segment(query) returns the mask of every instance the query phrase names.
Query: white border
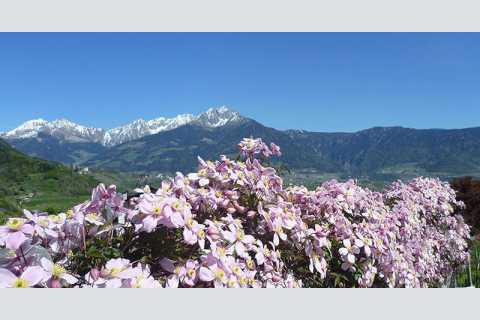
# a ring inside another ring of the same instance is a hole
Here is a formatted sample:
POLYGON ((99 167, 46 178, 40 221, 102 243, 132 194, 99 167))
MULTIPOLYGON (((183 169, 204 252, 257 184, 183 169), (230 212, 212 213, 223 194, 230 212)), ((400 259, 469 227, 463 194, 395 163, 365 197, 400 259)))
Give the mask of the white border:
POLYGON ((181 31, 372 31, 480 31, 480 2, 475 0, 322 0, 129 0, 0 0, 0 31, 181 31))
POLYGON ((414 290, 392 289, 304 289, 297 290, 267 289, 250 290, 180 289, 175 290, 71 289, 50 290, 46 289, 20 290, 16 289, 1 289, 0 297, 3 319, 127 319, 131 320, 140 319, 220 319, 224 320, 243 319, 290 319, 294 320, 313 319, 402 319, 474 319, 478 316, 477 303, 480 291, 472 289, 424 289, 414 290))
MULTIPOLYGON (((333 0, 329 1, 309 0, 177 0, 163 1, 130 0, 0 0, 0 31, 480 31, 480 2, 463 0, 448 1, 442 0, 333 0)), ((413 290, 355 290, 337 289, 315 290, 145 290, 14 290, 2 289, 0 295, 1 319, 151 319, 155 318, 182 319, 290 319, 294 320, 331 318, 342 319, 472 319, 478 317, 477 302, 480 297, 479 291, 467 289, 413 290)))

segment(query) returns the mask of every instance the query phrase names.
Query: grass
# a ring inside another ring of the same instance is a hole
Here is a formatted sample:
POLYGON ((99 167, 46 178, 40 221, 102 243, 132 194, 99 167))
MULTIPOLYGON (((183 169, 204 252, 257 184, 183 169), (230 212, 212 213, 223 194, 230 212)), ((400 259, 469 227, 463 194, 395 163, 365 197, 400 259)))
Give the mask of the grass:
POLYGON ((6 217, 20 215, 22 208, 52 212, 56 213, 67 210, 76 204, 84 201, 90 197, 91 189, 97 185, 98 181, 94 177, 81 175, 69 168, 57 163, 34 158, 25 155, 12 148, 5 141, 0 140, 0 222, 4 221, 6 217))
POLYGON ((464 288, 470 287, 472 284, 476 288, 480 288, 480 242, 478 240, 474 242, 470 251, 471 257, 470 266, 470 270, 468 265, 462 270, 453 277, 450 285, 451 287, 464 288), (472 279, 470 283, 470 271, 471 269, 471 273, 472 279))

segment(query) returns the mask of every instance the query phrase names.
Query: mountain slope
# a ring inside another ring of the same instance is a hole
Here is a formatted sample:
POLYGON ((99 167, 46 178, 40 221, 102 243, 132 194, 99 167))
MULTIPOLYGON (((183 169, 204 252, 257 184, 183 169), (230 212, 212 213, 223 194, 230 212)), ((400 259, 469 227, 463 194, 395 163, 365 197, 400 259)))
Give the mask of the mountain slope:
POLYGON ((80 164, 97 155, 101 154, 105 151, 106 147, 98 143, 84 142, 69 142, 43 132, 39 132, 35 137, 23 139, 8 140, 8 142, 18 150, 27 154, 33 157, 59 162, 66 164, 80 164))
MULTIPOLYGON (((111 170, 126 171, 150 171, 171 172, 192 170, 198 164, 197 155, 206 159, 216 158, 220 154, 235 156, 237 152, 236 144, 245 136, 261 136, 276 142, 290 143, 291 139, 287 134, 273 129, 267 128, 252 120, 245 120, 241 122, 216 128, 207 128, 194 124, 186 125, 173 130, 146 137, 111 148, 103 154, 88 161, 85 165, 111 170)), ((300 153, 291 153, 297 155, 300 153)))
POLYGON ((411 129, 399 127, 375 128, 351 134, 297 133, 289 133, 297 142, 309 148, 314 152, 319 152, 325 154, 328 160, 342 166, 344 171, 354 176, 393 176, 427 174, 432 174, 442 176, 451 176, 467 174, 479 175, 480 171, 480 128, 474 128, 455 130, 440 130, 436 129, 424 130, 411 129))
POLYGON ((18 200, 24 201, 23 207, 35 209, 45 209, 50 208, 58 210, 62 210, 73 204, 80 199, 87 199, 91 189, 98 183, 92 178, 87 176, 83 176, 76 173, 60 164, 29 157, 15 150, 4 141, 0 139, 0 220, 2 213, 9 213, 18 209, 18 200), (47 204, 44 200, 53 200, 53 203, 47 204))
POLYGON ((197 164, 197 155, 207 159, 216 159, 220 153, 234 157, 237 152, 236 144, 244 137, 259 137, 268 142, 274 142, 282 147, 283 155, 279 160, 293 170, 309 170, 344 177, 350 176, 386 180, 409 177, 417 175, 437 175, 443 177, 463 175, 480 175, 480 128, 456 130, 419 130, 396 127, 388 128, 375 128, 355 133, 317 133, 301 131, 281 131, 266 127, 253 120, 246 119, 240 123, 209 129, 194 125, 186 125, 173 130, 146 137, 114 147, 86 163, 91 166, 123 171, 152 171, 169 172, 193 170, 197 164))

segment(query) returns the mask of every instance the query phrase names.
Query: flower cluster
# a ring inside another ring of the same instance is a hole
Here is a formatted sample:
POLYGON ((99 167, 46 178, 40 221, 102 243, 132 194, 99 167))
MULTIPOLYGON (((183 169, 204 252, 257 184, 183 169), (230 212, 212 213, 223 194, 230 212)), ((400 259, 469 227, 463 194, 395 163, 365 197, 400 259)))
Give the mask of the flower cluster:
POLYGON ((92 191, 92 199, 58 215, 25 211, 23 218, 11 218, 0 229, 0 287, 148 288, 181 288, 202 287, 230 288, 363 287, 425 287, 441 285, 451 273, 464 264, 468 257, 468 241, 470 229, 454 211, 462 206, 449 186, 437 179, 417 178, 406 184, 396 181, 382 193, 362 188, 353 180, 345 182, 329 181, 312 191, 300 186, 284 188, 282 179, 273 168, 265 166, 261 159, 281 154, 280 148, 272 143, 269 147, 260 139, 243 139, 239 146, 244 161, 235 161, 223 156, 216 162, 199 159, 199 171, 185 175, 180 173, 162 182, 158 190, 147 186, 127 196, 117 193, 116 188, 100 185, 92 191))
POLYGON ((270 144, 270 147, 265 144, 260 138, 256 139, 252 138, 244 138, 239 144, 240 151, 242 156, 252 159, 260 155, 264 156, 266 158, 273 156, 281 156, 281 152, 279 147, 273 143, 270 144))

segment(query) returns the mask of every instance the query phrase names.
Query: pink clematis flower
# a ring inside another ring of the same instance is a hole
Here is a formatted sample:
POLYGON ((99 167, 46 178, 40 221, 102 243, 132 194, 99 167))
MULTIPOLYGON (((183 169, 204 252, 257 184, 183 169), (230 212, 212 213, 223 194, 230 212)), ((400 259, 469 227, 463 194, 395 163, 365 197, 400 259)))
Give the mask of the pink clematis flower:
POLYGON ((194 245, 198 243, 202 251, 205 247, 205 238, 206 240, 205 226, 202 224, 200 224, 196 221, 191 218, 187 218, 189 219, 186 221, 183 233, 184 239, 185 242, 190 245, 194 245))
POLYGON ((122 288, 124 280, 127 280, 136 277, 138 270, 133 269, 129 260, 120 258, 118 259, 113 259, 107 262, 104 268, 98 274, 96 270, 87 274, 85 278, 90 282, 92 286, 100 288, 122 288))
POLYGON ((41 264, 45 272, 47 281, 49 279, 51 283, 64 282, 70 285, 74 285, 79 281, 75 277, 68 273, 64 267, 59 264, 55 264, 51 261, 45 258, 41 258, 41 264))
POLYGON ((132 272, 137 275, 131 279, 124 281, 124 286, 130 288, 147 289, 162 288, 161 284, 151 276, 150 270, 148 266, 138 265, 132 272))
POLYGON ((287 239, 287 235, 284 231, 282 221, 278 219, 277 219, 272 223, 274 234, 273 242, 275 246, 278 246, 280 242, 280 238, 282 241, 286 241, 287 239))
MULTIPOLYGON (((165 270, 171 273, 171 274, 167 279, 167 288, 178 288, 180 284, 181 280, 183 282, 186 277, 188 277, 187 273, 187 269, 185 266, 179 265, 175 266, 175 261, 165 258, 160 261, 160 263, 161 267, 165 270)), ((195 277, 196 275, 196 269, 195 271, 195 277)), ((192 272, 191 270, 190 273, 192 272)))
POLYGON ((199 277, 201 281, 207 282, 211 282, 213 281, 215 289, 216 288, 224 288, 227 284, 229 280, 229 276, 225 270, 216 264, 206 267, 201 267, 199 273, 199 277))
POLYGON ((233 245, 238 256, 245 258, 248 258, 247 250, 249 250, 251 246, 255 241, 254 237, 250 235, 245 235, 244 231, 235 224, 228 224, 229 231, 222 231, 223 237, 233 245))
POLYGON ((10 271, 6 269, 0 269, 0 288, 27 288, 34 287, 40 283, 45 277, 45 274, 42 268, 37 266, 27 267, 22 274, 18 277, 10 271))
POLYGON ((355 264, 356 260, 356 254, 357 256, 360 252, 360 248, 357 246, 357 242, 360 246, 361 241, 356 241, 356 245, 352 245, 350 240, 349 239, 345 239, 344 241, 343 239, 343 247, 339 249, 339 252, 344 262, 342 265, 342 269, 345 271, 350 270, 352 271, 356 269, 352 266, 355 264))
POLYGON ((26 219, 20 218, 10 218, 7 222, 6 226, 0 226, 0 245, 5 245, 9 249, 16 250, 31 237, 34 233, 34 227, 30 224, 28 224, 26 219))

